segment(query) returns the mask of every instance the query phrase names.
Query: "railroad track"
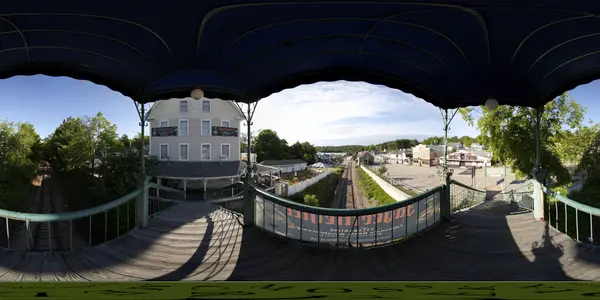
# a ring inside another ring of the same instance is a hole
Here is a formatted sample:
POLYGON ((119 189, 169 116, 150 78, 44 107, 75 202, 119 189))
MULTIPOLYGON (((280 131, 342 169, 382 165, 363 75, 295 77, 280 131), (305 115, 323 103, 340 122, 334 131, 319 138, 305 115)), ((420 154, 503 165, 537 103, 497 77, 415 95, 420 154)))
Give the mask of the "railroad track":
MULTIPOLYGON (((60 225, 56 222, 51 222, 49 223, 31 223, 31 237, 32 241, 31 246, 31 250, 40 251, 52 251, 63 250, 63 245, 60 233, 60 225)), ((42 169, 42 179, 40 196, 37 200, 38 201, 37 213, 46 214, 56 212, 53 183, 51 177, 51 168, 46 164, 42 169)))
POLYGON ((353 180, 354 166, 353 162, 350 162, 346 170, 346 208, 353 209, 359 208, 357 204, 357 202, 355 198, 355 187, 354 189, 355 184, 353 180))

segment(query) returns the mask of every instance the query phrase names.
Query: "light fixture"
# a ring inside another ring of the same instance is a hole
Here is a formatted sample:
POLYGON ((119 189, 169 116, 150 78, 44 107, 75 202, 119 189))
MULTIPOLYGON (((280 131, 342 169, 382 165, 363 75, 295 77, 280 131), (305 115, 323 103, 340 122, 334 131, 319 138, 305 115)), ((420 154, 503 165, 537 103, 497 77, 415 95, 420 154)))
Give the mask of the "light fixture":
POLYGON ((491 97, 487 99, 485 103, 485 107, 489 110, 495 110, 498 106, 499 105, 497 100, 494 98, 491 97))
POLYGON ((204 91, 202 89, 198 88, 191 91, 191 97, 196 100, 202 99, 204 96, 204 91))

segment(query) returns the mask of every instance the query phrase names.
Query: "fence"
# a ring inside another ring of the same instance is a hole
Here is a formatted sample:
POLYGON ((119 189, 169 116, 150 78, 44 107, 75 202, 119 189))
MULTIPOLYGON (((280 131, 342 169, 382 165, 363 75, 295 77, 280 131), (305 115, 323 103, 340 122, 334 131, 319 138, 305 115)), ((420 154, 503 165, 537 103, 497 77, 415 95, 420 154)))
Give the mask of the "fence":
POLYGON ((516 205, 527 210, 532 211, 534 210, 533 186, 532 182, 527 182, 522 189, 514 190, 509 191, 504 193, 504 200, 516 205))
POLYGON ((438 186, 425 193, 397 203, 385 206, 363 209, 344 209, 322 208, 309 206, 287 200, 257 189, 252 189, 255 196, 255 224, 264 230, 279 236, 311 244, 330 246, 341 248, 372 247, 391 243, 395 241, 406 239, 438 224, 441 220, 440 203, 444 194, 444 186, 438 186))
MULTIPOLYGON (((299 193, 324 178, 330 174, 334 172, 334 168, 330 168, 314 177, 309 179, 305 180, 293 185, 289 185, 287 188, 287 196, 291 196, 297 193, 299 193)), ((277 188, 274 190, 278 190, 277 188)))
POLYGON ((151 216, 173 205, 172 200, 149 197, 148 207, 144 210, 136 200, 154 188, 173 190, 168 188, 146 183, 145 189, 138 189, 116 200, 91 208, 75 211, 59 213, 23 213, 4 210, 0 210, 0 218, 5 218, 6 230, 6 235, 4 240, 0 242, 1 246, 9 249, 26 250, 51 251, 74 250, 94 246, 122 236, 135 227, 141 213, 146 213, 151 216), (11 223, 22 223, 15 226, 7 226, 11 223))
POLYGON ((455 212, 461 210, 473 207, 482 203, 486 200, 486 191, 473 188, 456 181, 451 180, 450 185, 450 206, 451 212, 455 212))
POLYGON ((580 203, 558 194, 542 185, 542 190, 545 196, 544 201, 545 208, 544 215, 546 222, 557 230, 580 242, 598 245, 598 237, 600 233, 600 209, 580 203))

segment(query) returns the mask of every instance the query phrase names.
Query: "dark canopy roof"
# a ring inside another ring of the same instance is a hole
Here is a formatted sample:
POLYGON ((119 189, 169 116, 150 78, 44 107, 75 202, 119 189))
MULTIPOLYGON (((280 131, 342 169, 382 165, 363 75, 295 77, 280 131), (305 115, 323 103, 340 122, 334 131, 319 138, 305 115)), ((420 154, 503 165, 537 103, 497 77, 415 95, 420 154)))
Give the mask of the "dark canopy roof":
POLYGON ((382 84, 414 94, 439 107, 450 108, 484 103, 490 95, 502 103, 534 106, 544 103, 564 91, 597 78, 600 70, 600 5, 591 0, 522 0, 518 1, 484 0, 402 2, 398 1, 281 1, 259 2, 216 0, 181 1, 60 1, 21 0, 3 2, 0 8, 0 77, 35 74, 62 75, 103 84, 138 101, 151 101, 173 97, 189 96, 190 89, 200 86, 208 96, 234 100, 253 101, 284 89, 307 83, 343 79, 382 84))

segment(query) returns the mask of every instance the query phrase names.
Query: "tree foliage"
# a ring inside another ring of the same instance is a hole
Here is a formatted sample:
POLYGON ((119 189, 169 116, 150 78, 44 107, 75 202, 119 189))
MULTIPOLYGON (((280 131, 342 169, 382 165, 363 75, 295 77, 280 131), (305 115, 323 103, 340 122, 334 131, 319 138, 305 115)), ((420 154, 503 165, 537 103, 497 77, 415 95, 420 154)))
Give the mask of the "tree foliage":
MULTIPOLYGON (((75 203, 80 209, 113 200, 130 192, 137 187, 140 171, 141 154, 139 150, 142 144, 142 139, 139 135, 134 138, 130 138, 126 135, 118 136, 116 126, 108 121, 101 112, 92 117, 86 116, 79 118, 70 117, 63 121, 47 139, 45 145, 46 155, 53 167, 60 175, 69 187, 67 191, 69 198, 80 198, 85 196, 86 203, 75 203)), ((153 164, 147 163, 147 175, 151 175, 153 164)), ((149 136, 143 138, 146 148, 149 143, 149 136)))
MULTIPOLYGON (((480 133, 478 139, 492 151, 495 159, 509 166, 521 176, 531 174, 535 166, 536 152, 536 109, 521 107, 501 105, 495 110, 490 111, 481 106, 482 115, 477 121, 477 127, 480 133)), ((564 184, 570 180, 570 174, 561 161, 561 157, 568 153, 569 157, 574 158, 573 149, 566 151, 555 146, 564 142, 571 132, 581 131, 585 109, 571 98, 568 94, 564 93, 553 101, 548 103, 544 107, 540 125, 540 141, 541 167, 560 184, 564 184)), ((473 108, 467 108, 460 111, 465 121, 474 126, 473 108)))
POLYGON ((309 164, 312 164, 316 162, 316 156, 317 150, 313 145, 307 142, 301 143, 298 141, 290 146, 285 139, 280 139, 276 132, 270 129, 265 129, 260 131, 260 132, 253 141, 253 152, 257 154, 257 161, 270 160, 295 159, 300 159, 305 161, 309 164))
POLYGON ((23 198, 26 197, 32 186, 32 182, 36 175, 42 158, 41 143, 40 137, 36 132, 33 125, 26 123, 0 122, 0 208, 5 209, 17 209, 20 203, 23 203, 23 198))

